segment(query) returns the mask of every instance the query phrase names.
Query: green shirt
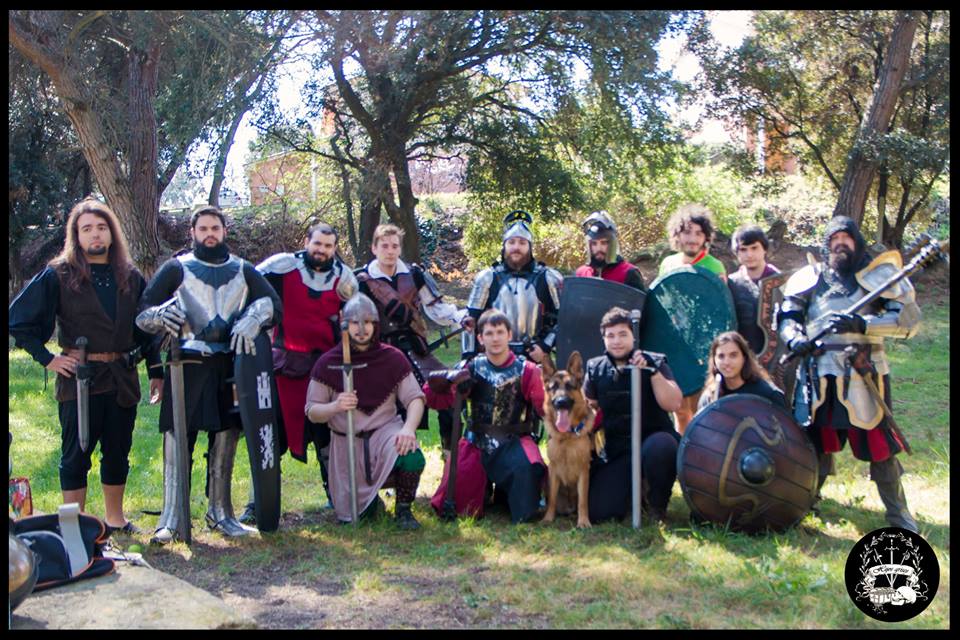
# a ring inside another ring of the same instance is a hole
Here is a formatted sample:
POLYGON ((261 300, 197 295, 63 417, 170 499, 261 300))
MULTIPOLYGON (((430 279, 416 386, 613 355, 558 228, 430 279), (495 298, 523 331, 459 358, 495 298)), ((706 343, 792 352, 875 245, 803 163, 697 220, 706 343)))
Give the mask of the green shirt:
MULTIPOLYGON (((725 276, 726 272, 723 262, 706 252, 700 259, 690 264, 705 268, 721 277, 725 276)), ((686 265, 683 253, 677 253, 667 257, 662 261, 657 276, 661 276, 673 270, 677 269, 686 265)))

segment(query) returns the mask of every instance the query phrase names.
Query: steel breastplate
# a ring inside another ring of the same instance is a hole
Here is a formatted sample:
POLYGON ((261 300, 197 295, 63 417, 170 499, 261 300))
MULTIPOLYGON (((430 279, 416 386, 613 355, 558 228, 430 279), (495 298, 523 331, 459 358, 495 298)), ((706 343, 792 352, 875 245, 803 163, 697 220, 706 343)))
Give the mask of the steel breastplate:
POLYGON ((540 329, 540 304, 535 285, 538 272, 534 270, 528 273, 517 274, 505 272, 497 273, 497 279, 500 284, 496 297, 491 306, 501 311, 510 319, 513 329, 513 339, 518 342, 524 338, 534 339, 540 329))
MULTIPOLYGON (((822 276, 810 299, 807 309, 805 328, 808 336, 813 336, 823 328, 823 323, 817 320, 828 318, 831 313, 843 311, 868 294, 859 285, 852 292, 846 291, 840 286, 830 286, 822 276)), ((822 338, 823 345, 866 344, 880 345, 880 348, 875 348, 871 358, 879 373, 884 374, 889 373, 889 367, 885 355, 882 350, 883 338, 879 336, 872 336, 856 333, 828 334, 822 338)), ((842 351, 829 350, 817 358, 818 375, 843 376, 846 370, 845 356, 842 351)), ((860 311, 861 316, 870 313, 869 308, 860 311)))
POLYGON ((230 329, 245 306, 249 291, 243 272, 243 260, 232 255, 223 264, 214 264, 199 260, 191 253, 178 258, 183 268, 183 280, 175 295, 187 317, 182 330, 182 347, 204 353, 229 352, 230 329))
POLYGON ((471 395, 473 420, 474 426, 485 425, 503 426, 517 424, 521 421, 524 407, 526 403, 522 395, 521 385, 525 359, 521 357, 516 358, 512 364, 502 368, 493 366, 486 357, 481 356, 475 360, 472 367, 474 375, 474 389, 471 395))

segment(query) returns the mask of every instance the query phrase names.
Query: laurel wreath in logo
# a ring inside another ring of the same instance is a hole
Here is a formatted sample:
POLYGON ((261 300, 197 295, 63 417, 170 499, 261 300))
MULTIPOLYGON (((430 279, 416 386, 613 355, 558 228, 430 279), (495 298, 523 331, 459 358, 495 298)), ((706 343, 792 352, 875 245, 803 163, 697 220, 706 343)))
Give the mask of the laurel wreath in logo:
POLYGON ((862 578, 855 588, 858 600, 868 600, 875 612, 882 613, 889 602, 879 601, 876 597, 877 593, 885 589, 875 586, 876 576, 870 574, 870 568, 883 562, 870 562, 875 558, 880 558, 876 547, 886 538, 903 542, 907 549, 905 556, 900 564, 906 564, 913 569, 913 574, 910 580, 910 585, 916 595, 917 600, 926 600, 929 588, 926 582, 919 579, 924 570, 920 567, 920 554, 912 539, 901 533, 882 532, 867 544, 860 556, 860 570, 862 578))

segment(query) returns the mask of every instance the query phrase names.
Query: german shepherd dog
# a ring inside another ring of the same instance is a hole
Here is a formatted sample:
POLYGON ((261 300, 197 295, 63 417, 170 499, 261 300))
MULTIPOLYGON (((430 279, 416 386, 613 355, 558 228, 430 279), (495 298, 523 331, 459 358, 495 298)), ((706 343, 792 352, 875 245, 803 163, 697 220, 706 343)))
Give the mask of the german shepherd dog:
POLYGON ((584 376, 582 359, 578 351, 574 351, 569 357, 565 370, 557 370, 549 356, 543 360, 543 381, 545 390, 544 409, 544 422, 550 435, 547 449, 549 464, 549 490, 547 508, 543 521, 548 523, 554 520, 558 510, 558 501, 562 500, 566 508, 560 507, 560 513, 572 511, 572 506, 576 504, 578 529, 590 527, 588 507, 589 475, 591 456, 594 446, 592 433, 595 417, 595 413, 588 404, 581 388, 584 376))

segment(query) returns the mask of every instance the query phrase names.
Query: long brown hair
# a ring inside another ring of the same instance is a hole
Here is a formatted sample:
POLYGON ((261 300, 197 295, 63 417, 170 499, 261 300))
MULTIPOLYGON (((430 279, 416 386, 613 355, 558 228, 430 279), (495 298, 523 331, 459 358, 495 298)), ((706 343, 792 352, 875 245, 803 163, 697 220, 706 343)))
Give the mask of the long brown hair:
POLYGON ((107 222, 111 235, 111 242, 108 254, 108 262, 112 266, 119 293, 129 292, 132 271, 134 266, 130 258, 126 241, 120 227, 118 219, 112 210, 104 203, 94 198, 86 198, 75 205, 70 212, 66 224, 66 237, 64 246, 60 253, 47 264, 51 267, 61 271, 65 277, 65 286, 74 291, 79 291, 83 284, 91 281, 90 266, 78 241, 79 229, 78 220, 81 215, 89 213, 97 216, 107 222))
POLYGON ((715 362, 715 357, 718 347, 724 344, 732 342, 737 345, 744 358, 744 362, 740 376, 745 383, 759 379, 771 382, 771 378, 765 369, 758 362, 754 353, 744 337, 735 331, 728 331, 717 335, 710 345, 708 360, 708 371, 702 393, 717 395, 718 391, 718 385, 717 376, 718 372, 715 362))

